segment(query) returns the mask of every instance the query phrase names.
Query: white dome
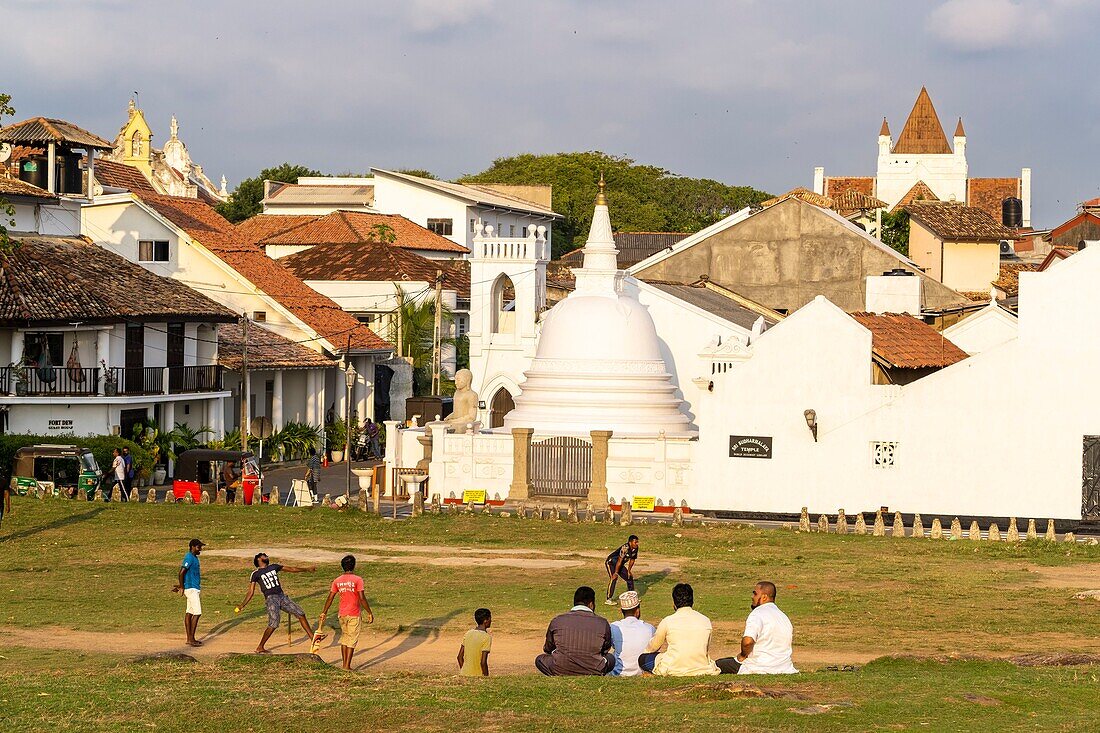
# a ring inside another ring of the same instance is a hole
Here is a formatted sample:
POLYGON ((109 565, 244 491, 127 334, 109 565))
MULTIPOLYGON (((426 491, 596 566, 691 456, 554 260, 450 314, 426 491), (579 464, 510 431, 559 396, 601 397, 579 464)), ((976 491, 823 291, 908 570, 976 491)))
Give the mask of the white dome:
POLYGON ((615 253, 606 205, 597 205, 585 254, 585 266, 577 271, 577 290, 547 313, 544 319, 535 356, 515 401, 516 407, 504 418, 505 428, 530 427, 541 433, 587 434, 592 430, 610 430, 616 435, 687 434, 693 432, 663 358, 654 324, 646 308, 621 290, 623 273, 615 267, 615 253))

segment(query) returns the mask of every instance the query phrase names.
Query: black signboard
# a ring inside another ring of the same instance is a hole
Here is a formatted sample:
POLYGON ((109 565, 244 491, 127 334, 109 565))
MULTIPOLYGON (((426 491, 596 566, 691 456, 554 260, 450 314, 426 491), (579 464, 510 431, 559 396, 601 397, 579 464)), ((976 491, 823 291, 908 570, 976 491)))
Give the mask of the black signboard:
POLYGON ((770 459, 772 455, 772 436, 742 436, 730 435, 730 457, 738 457, 770 459))

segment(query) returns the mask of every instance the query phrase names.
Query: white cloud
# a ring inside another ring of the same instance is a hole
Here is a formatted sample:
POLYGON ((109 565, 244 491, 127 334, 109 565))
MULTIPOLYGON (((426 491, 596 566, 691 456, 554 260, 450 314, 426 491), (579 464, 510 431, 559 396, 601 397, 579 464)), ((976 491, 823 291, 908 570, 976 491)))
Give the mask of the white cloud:
POLYGON ((1088 3, 1081 0, 948 0, 932 10, 927 19, 927 28, 934 37, 957 50, 971 52, 979 52, 1022 46, 1055 38, 1074 28, 1075 11, 1087 7, 1088 3))
POLYGON ((411 30, 418 33, 430 33, 444 29, 467 24, 489 15, 493 8, 494 0, 406 0, 400 5, 411 30))

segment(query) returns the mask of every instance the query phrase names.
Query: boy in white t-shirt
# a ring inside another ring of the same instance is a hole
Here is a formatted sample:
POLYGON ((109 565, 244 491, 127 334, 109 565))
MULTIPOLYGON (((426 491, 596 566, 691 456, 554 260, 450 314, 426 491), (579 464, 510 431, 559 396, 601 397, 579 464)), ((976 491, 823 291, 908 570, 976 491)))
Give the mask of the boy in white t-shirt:
POLYGON ((794 674, 798 672, 792 663, 793 640, 793 627, 790 620, 775 604, 776 586, 768 581, 761 581, 753 588, 751 610, 747 619, 741 643, 741 652, 734 658, 739 665, 738 674, 794 674))

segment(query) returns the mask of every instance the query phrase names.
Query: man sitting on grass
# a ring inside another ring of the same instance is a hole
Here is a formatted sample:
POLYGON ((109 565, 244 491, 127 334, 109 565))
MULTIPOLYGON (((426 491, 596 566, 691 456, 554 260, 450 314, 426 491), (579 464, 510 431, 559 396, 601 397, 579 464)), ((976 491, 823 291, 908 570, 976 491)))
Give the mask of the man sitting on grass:
POLYGON ((671 590, 675 612, 660 622, 653 637, 645 648, 645 652, 639 656, 638 663, 642 671, 661 676, 686 676, 717 675, 722 672, 709 655, 709 645, 712 629, 711 620, 692 608, 694 601, 692 587, 686 583, 679 583, 671 590), (659 651, 665 646, 665 652, 659 651))
POLYGON ((461 675, 489 677, 488 657, 491 649, 492 638, 489 632, 492 620, 490 610, 485 608, 478 608, 473 615, 477 627, 467 632, 460 647, 457 659, 461 675))
POLYGON ((360 633, 361 615, 364 610, 367 615, 367 624, 373 623, 374 617, 365 593, 363 579, 353 573, 356 563, 355 556, 348 554, 341 561, 341 567, 344 572, 333 581, 323 610, 319 618, 319 628, 323 624, 335 595, 340 594, 339 611, 339 620, 341 631, 340 643, 344 670, 351 670, 351 664, 360 633))
POLYGON ((731 662, 737 666, 730 670, 742 674, 794 674, 798 672, 792 663, 793 629, 791 621, 775 604, 776 586, 770 581, 760 581, 754 587, 752 594, 751 611, 746 621, 745 630, 741 642, 741 653, 731 660, 719 660, 719 664, 726 671, 723 663, 731 662))
POLYGON ((563 676, 606 675, 614 669, 615 657, 611 650, 613 645, 610 626, 607 620, 595 613, 595 592, 591 587, 583 586, 576 590, 571 610, 554 618, 549 624, 543 653, 535 658, 535 666, 543 674, 549 676, 563 676))
MULTIPOLYGON (((257 654, 270 654, 265 646, 270 637, 279 627, 283 610, 295 616, 308 636, 313 638, 313 631, 302 608, 284 593, 278 574, 281 570, 290 573, 315 572, 317 567, 300 568, 271 563, 267 554, 261 552, 254 556, 254 565, 257 569, 251 574, 249 588, 246 596, 239 606, 235 608, 235 613, 239 613, 251 601, 258 584, 264 596, 268 618, 268 625, 263 634, 256 650, 257 654)), ((314 641, 321 641, 326 635, 322 633, 314 641)))
POLYGON ((612 675, 619 676, 636 676, 642 674, 638 664, 638 659, 655 633, 654 627, 640 619, 640 600, 636 591, 626 591, 618 597, 623 618, 611 624, 612 636, 616 658, 616 662, 612 675))

